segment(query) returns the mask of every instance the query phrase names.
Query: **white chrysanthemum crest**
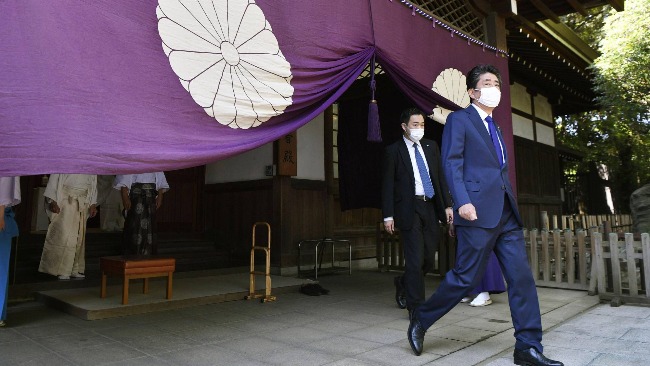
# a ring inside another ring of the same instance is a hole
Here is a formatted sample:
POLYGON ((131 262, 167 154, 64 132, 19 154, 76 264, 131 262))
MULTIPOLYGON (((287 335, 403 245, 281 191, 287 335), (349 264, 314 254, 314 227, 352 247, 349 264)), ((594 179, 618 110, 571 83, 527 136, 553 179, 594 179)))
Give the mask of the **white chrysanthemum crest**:
MULTIPOLYGON (((470 99, 466 89, 466 77, 461 71, 453 68, 449 68, 442 71, 437 77, 433 84, 432 89, 435 92, 449 100, 462 107, 467 107, 470 103, 470 99)), ((445 124, 447 116, 452 112, 448 109, 437 106, 429 117, 440 123, 445 124)))
POLYGON ((158 30, 163 42, 162 46, 172 68, 183 86, 203 109, 220 123, 233 128, 245 129, 258 126, 275 116, 282 114, 287 107, 291 105, 294 89, 290 83, 292 78, 291 66, 282 54, 275 36, 262 11, 253 0, 160 0, 156 10, 158 19, 158 30))

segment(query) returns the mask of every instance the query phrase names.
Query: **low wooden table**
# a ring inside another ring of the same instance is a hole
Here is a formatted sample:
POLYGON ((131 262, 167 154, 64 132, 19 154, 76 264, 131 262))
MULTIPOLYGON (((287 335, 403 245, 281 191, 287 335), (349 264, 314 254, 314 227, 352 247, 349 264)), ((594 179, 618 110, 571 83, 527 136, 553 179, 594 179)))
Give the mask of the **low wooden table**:
POLYGON ((109 257, 100 257, 100 270, 102 274, 100 298, 106 298, 106 281, 107 275, 123 277, 123 284, 122 305, 128 304, 129 284, 129 279, 143 279, 143 293, 148 293, 148 279, 152 277, 162 277, 167 276, 167 285, 166 298, 171 300, 172 294, 172 275, 175 270, 175 259, 145 256, 111 256, 109 257))

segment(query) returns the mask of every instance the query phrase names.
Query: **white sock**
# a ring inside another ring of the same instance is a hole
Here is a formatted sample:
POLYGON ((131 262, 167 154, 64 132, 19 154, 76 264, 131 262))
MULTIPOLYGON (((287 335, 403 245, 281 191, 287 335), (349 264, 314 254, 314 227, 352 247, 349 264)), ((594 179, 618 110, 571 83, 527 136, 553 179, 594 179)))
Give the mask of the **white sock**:
POLYGON ((484 301, 490 299, 490 296, 488 292, 483 292, 476 296, 477 297, 473 300, 478 301, 484 301))

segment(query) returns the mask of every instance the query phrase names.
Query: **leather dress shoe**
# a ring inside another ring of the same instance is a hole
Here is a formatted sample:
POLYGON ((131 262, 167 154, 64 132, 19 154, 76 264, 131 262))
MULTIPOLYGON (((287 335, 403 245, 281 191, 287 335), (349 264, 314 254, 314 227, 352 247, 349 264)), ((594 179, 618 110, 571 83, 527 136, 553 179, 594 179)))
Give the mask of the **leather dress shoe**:
POLYGON ((395 299, 397 304, 400 309, 405 309, 407 304, 406 303, 406 294, 404 289, 401 283, 401 276, 397 276, 394 278, 394 282, 396 290, 395 299))
POLYGON ((514 350, 514 362, 516 365, 529 366, 565 366, 562 362, 554 360, 549 359, 539 352, 534 348, 530 348, 526 350, 514 350))
POLYGON ((417 356, 421 355, 423 348, 423 343, 424 339, 425 331, 420 324, 419 320, 414 316, 410 321, 409 327, 407 333, 408 340, 411 347, 413 351, 417 356))

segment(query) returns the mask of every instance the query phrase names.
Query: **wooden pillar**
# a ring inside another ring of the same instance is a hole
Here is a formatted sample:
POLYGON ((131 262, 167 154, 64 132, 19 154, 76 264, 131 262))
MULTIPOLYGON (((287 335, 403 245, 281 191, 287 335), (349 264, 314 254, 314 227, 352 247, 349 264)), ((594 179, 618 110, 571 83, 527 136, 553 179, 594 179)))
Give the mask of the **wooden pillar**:
POLYGON ((272 193, 273 199, 273 217, 271 223, 272 230, 271 249, 271 258, 272 274, 277 274, 274 270, 281 267, 283 249, 288 248, 292 245, 291 240, 291 216, 289 211, 291 207, 289 203, 291 199, 292 192, 291 187, 291 177, 285 176, 273 176, 273 188, 272 193))
POLYGON ((298 160, 297 147, 297 132, 294 131, 275 141, 274 146, 274 161, 277 167, 277 174, 273 179, 273 210, 271 250, 271 262, 273 267, 277 268, 281 267, 283 248, 287 248, 292 245, 291 240, 292 237, 291 232, 290 214, 292 197, 291 177, 297 175, 297 164, 298 160))
POLYGON ((497 49, 504 50, 508 49, 506 39, 506 35, 505 18, 502 14, 494 11, 488 13, 485 19, 484 26, 485 24, 485 33, 486 43, 496 47, 497 49))
POLYGON ((295 130, 294 132, 287 134, 275 142, 276 149, 275 150, 275 160, 277 167, 277 174, 281 176, 296 176, 297 174, 297 133, 295 130))

